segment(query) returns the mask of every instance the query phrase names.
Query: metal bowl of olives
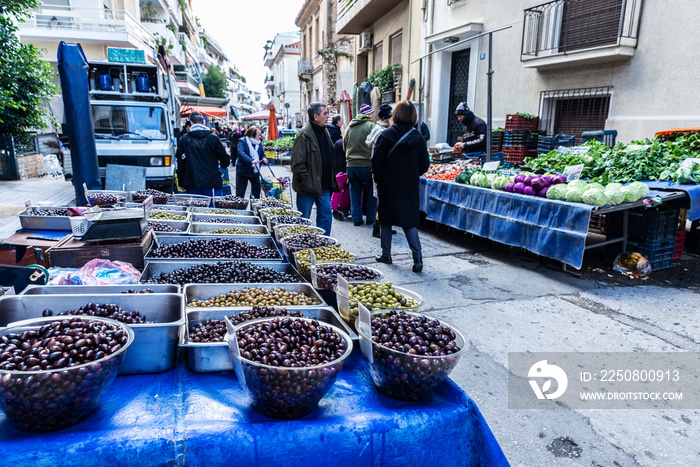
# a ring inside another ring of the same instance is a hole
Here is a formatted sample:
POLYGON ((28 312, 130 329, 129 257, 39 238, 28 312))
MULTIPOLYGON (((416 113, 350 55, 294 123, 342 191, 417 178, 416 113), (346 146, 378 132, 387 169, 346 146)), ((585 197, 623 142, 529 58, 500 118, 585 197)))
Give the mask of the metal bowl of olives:
POLYGON ((127 325, 111 319, 95 317, 48 317, 28 320, 16 323, 0 331, 0 407, 13 427, 26 432, 43 432, 59 430, 78 424, 87 418, 97 406, 102 396, 117 375, 127 348, 134 342, 134 331, 127 325))
POLYGON ((330 390, 343 366, 344 361, 352 352, 353 344, 349 335, 338 327, 309 318, 274 317, 258 319, 236 326, 232 334, 227 333, 225 339, 228 343, 237 377, 251 399, 253 408, 267 417, 278 419, 296 419, 311 413, 318 405, 323 396, 330 390), (254 337, 256 332, 266 332, 267 340, 258 346, 254 337), (293 331, 296 335, 293 341, 287 337, 293 331))
POLYGON ((423 298, 416 292, 400 287, 393 286, 392 282, 382 282, 371 281, 367 282, 350 282, 347 295, 337 284, 334 286, 338 307, 339 314, 352 328, 359 313, 359 303, 361 303, 371 311, 377 311, 393 309, 397 310, 416 311, 423 303, 423 298))
POLYGON ((469 346, 469 342, 464 333, 454 326, 442 320, 414 312, 392 310, 388 311, 371 312, 371 330, 356 322, 362 353, 376 388, 384 394, 392 398, 404 401, 418 401, 427 398, 435 388, 445 381, 469 346))
POLYGON ((325 289, 333 289, 337 283, 337 275, 339 274, 347 280, 354 283, 374 281, 380 281, 385 275, 377 269, 371 268, 367 266, 351 263, 331 262, 322 262, 310 266, 311 281, 313 286, 318 290, 325 289))

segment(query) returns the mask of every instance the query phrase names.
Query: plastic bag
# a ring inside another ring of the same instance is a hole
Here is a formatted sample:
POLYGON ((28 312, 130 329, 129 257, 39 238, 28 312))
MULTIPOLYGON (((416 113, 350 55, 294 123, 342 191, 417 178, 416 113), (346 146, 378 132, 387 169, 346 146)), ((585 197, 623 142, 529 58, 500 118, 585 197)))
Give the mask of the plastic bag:
POLYGON ((141 274, 134 266, 129 263, 118 261, 112 261, 101 259, 93 259, 75 272, 66 275, 60 279, 59 285, 102 285, 125 284, 135 284, 140 280, 141 274))
POLYGON ((652 271, 652 269, 648 259, 639 253, 634 252, 633 252, 619 254, 614 261, 613 270, 618 271, 626 275, 632 276, 636 278, 643 278, 648 276, 652 271))

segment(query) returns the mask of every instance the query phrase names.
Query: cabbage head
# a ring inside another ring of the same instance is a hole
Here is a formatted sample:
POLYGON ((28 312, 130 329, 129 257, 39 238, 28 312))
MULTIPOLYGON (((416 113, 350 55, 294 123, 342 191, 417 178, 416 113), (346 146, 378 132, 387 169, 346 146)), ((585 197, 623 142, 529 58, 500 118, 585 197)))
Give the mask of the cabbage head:
POLYGON ((583 194, 582 199, 584 203, 593 205, 601 207, 611 204, 610 200, 603 190, 591 189, 593 190, 588 190, 583 194))
POLYGON ((623 193, 625 197, 624 202, 629 203, 635 202, 639 199, 637 191, 633 190, 635 189, 628 186, 623 186, 623 187, 619 189, 619 192, 623 193))
POLYGON ((558 184, 556 185, 551 185, 548 190, 546 196, 548 199, 561 200, 565 200, 567 193, 567 184, 558 184))
POLYGON ((491 182, 491 187, 498 190, 504 190, 506 184, 510 182, 510 178, 506 175, 496 175, 491 182))
POLYGON ((585 189, 575 187, 567 189, 566 196, 566 201, 575 202, 581 203, 584 192, 584 190, 585 189))
POLYGON ((487 175, 479 172, 472 175, 469 182, 470 185, 481 187, 489 187, 487 175))
POLYGON ((649 191, 649 187, 645 184, 641 182, 637 181, 632 183, 628 186, 636 191, 638 195, 638 199, 644 198, 648 195, 649 191))
POLYGON ((625 193, 617 189, 618 190, 605 191, 605 193, 608 197, 612 205, 617 205, 621 204, 626 201, 625 200, 625 193))
POLYGON ((585 191, 594 190, 601 190, 601 191, 605 190, 605 187, 601 184, 596 182, 588 184, 585 188, 585 191))
POLYGON ((567 187, 572 188, 579 188, 584 189, 588 185, 585 181, 578 179, 567 183, 567 187))
POLYGON ((605 191, 607 192, 611 191, 615 191, 619 190, 622 186, 622 184, 620 183, 611 183, 605 186, 605 191))

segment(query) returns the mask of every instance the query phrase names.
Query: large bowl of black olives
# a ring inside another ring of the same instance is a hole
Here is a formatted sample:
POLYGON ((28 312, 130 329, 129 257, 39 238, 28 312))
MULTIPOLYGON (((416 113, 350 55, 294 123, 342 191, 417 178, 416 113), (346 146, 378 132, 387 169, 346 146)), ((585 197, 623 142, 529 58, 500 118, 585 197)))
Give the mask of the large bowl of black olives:
POLYGON ((380 392, 392 398, 404 401, 418 401, 427 398, 435 388, 444 382, 469 346, 469 342, 464 334, 457 328, 447 322, 414 312, 391 310, 370 313, 371 329, 367 329, 359 320, 355 322, 363 355, 375 385, 380 392))
POLYGON ((225 338, 229 345, 237 378, 251 399, 253 408, 265 416, 276 419, 294 419, 302 417, 312 412, 326 393, 330 390, 343 366, 344 361, 352 352, 353 344, 348 334, 336 327, 310 318, 274 317, 254 320, 235 327, 233 335, 227 334, 225 338))
POLYGON ((127 348, 134 342, 134 331, 125 324, 111 319, 96 317, 47 317, 23 321, 0 331, 0 407, 13 427, 26 432, 46 432, 64 429, 82 422, 94 411, 104 393, 118 373, 127 348))

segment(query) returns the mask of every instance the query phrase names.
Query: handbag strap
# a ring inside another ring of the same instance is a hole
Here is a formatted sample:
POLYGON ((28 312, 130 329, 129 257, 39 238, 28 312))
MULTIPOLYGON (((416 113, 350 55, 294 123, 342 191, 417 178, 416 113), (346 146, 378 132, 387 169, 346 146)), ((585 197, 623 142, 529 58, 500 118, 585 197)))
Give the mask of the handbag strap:
POLYGON ((416 131, 415 128, 411 128, 411 130, 405 133, 393 146, 387 154, 387 157, 389 157, 402 141, 414 131, 416 131))

